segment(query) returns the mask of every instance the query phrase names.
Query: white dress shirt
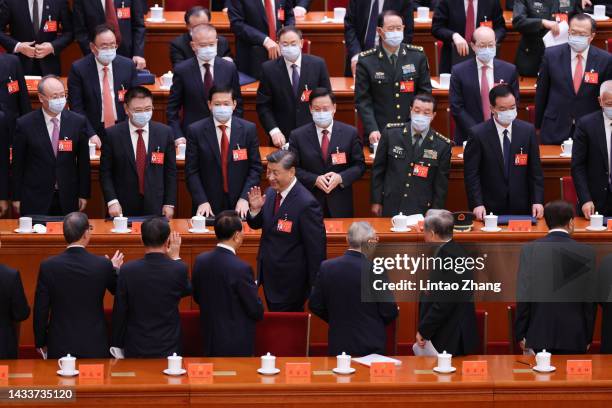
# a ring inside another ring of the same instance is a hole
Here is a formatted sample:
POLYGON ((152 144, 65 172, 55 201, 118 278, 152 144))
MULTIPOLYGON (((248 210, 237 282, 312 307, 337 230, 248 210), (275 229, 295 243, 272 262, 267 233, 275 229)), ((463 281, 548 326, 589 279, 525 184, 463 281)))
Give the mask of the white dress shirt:
POLYGON ((569 232, 566 230, 562 228, 555 228, 548 231, 548 234, 555 232, 561 232, 566 234, 569 235, 569 232))
POLYGON ((297 67, 298 75, 301 76, 301 67, 302 55, 299 56, 294 63, 286 59, 284 59, 289 77, 291 83, 293 86, 292 78, 293 70, 292 65, 296 65, 297 67))
POLYGON ((610 157, 609 157, 612 141, 612 119, 607 118, 607 116, 602 112, 604 124, 606 138, 606 142, 608 155, 608 161, 610 161, 610 157))
POLYGON ((234 248, 228 245, 222 244, 223 243, 219 243, 215 246, 222 248, 223 248, 230 251, 235 255, 236 255, 236 252, 234 248))
MULTIPOLYGON (((380 15, 382 12, 385 1, 386 0, 378 0, 378 14, 380 15)), ((375 0, 371 0, 370 5, 369 7, 370 11, 368 15, 368 22, 370 21, 372 10, 372 6, 375 0)), ((379 40, 379 35, 377 30, 375 33, 374 45, 378 44, 379 40)), ((370 27, 366 27, 366 32, 367 34, 367 29, 370 27)), ((376 27, 372 28, 376 30, 376 27)))
MULTIPOLYGON (((95 58, 99 79, 100 93, 101 109, 101 122, 104 123, 104 113, 103 92, 103 88, 104 84, 103 81, 104 77, 104 73, 103 69, 105 66, 100 63, 96 58, 95 58)), ((113 101, 113 112, 115 120, 117 120, 117 116, 115 102, 114 80, 112 63, 107 66, 108 70, 107 74, 109 83, 111 96, 113 101)))
POLYGON ((319 143, 320 147, 322 144, 322 140, 323 136, 322 131, 327 129, 328 133, 328 140, 330 143, 329 145, 331 145, 332 130, 333 126, 333 120, 327 128, 321 128, 315 125, 319 143))
POLYGON ((511 143, 512 139, 512 124, 511 124, 506 128, 501 125, 494 119, 493 120, 494 122, 496 127, 501 148, 503 154, 503 149, 504 133, 502 133, 506 130, 508 131, 508 135, 507 135, 511 143))
POLYGON ((288 187, 279 194, 281 194, 281 198, 280 205, 282 205, 282 204, 289 193, 295 185, 297 181, 297 177, 296 179, 295 175, 292 181, 288 187))
POLYGON ((493 88, 494 83, 493 60, 486 64, 482 62, 477 58, 476 57, 477 67, 478 79, 479 89, 482 79, 482 68, 485 64, 487 67, 486 74, 486 78, 489 86, 489 90, 493 88))
POLYGON ((100 0, 102 5, 102 7, 105 13, 106 11, 106 0, 100 0))
POLYGON ((219 149, 219 152, 221 152, 221 148, 222 132, 220 128, 218 126, 223 125, 227 126, 225 131, 228 139, 228 147, 231 135, 231 118, 224 124, 223 124, 219 122, 215 119, 213 117, 213 120, 215 127, 219 149))
MULTIPOLYGON (((139 136, 137 132, 138 128, 132 124, 132 123, 128 118, 128 123, 130 135, 131 140, 134 154, 134 160, 137 156, 137 148, 138 140, 139 136)), ((148 123, 141 129, 143 130, 142 135, 144 142, 145 148, 145 152, 148 152, 149 140, 149 125, 148 123)))
POLYGON ((215 58, 214 58, 209 61, 204 61, 198 58, 197 59, 201 74, 202 81, 204 81, 204 77, 206 72, 206 70, 204 66, 205 63, 208 63, 210 66, 209 70, 210 70, 211 77, 214 82, 214 64, 215 58))
MULTIPOLYGON (((572 81, 574 76, 577 63, 577 59, 576 57, 578 53, 574 52, 576 51, 571 50, 571 65, 572 81)), ((587 58, 590 46, 589 46, 581 53, 582 55, 582 66, 583 72, 587 72, 586 70, 587 58)))
MULTIPOLYGON (((44 109, 42 109, 43 115, 48 133, 48 135, 51 142, 52 140, 53 128, 53 124, 51 120, 53 117, 49 115, 48 115, 44 109)), ((61 129, 61 113, 54 117, 58 119, 58 129, 61 129)))

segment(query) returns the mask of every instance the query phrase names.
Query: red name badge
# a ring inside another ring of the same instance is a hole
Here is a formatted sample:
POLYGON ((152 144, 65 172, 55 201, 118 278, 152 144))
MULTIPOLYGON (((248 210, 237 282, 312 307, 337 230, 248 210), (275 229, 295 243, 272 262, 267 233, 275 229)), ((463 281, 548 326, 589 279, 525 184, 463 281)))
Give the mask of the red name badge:
POLYGON ((290 233, 291 233, 292 229, 292 221, 279 219, 277 223, 277 231, 281 232, 290 233))
POLYGON ((154 164, 159 165, 163 165, 164 163, 164 153, 162 152, 152 152, 151 157, 151 163, 154 164))
POLYGON ((61 152, 71 152, 73 151, 73 147, 72 140, 66 139, 64 140, 59 140, 58 143, 58 151, 61 152))
POLYGON ((119 102, 124 102, 125 96, 125 95, 127 92, 127 90, 125 89, 122 89, 118 90, 118 98, 119 102))
POLYGON ((100 380, 104 378, 104 364, 80 364, 78 370, 79 368, 79 379, 87 379, 100 380))
POLYGON ((528 155, 526 154, 516 154, 515 156, 515 160, 514 162, 515 166, 526 166, 528 163, 528 155))
POLYGON ((305 89, 302 94, 301 97, 301 101, 304 102, 309 102, 310 95, 312 91, 307 89, 305 89))
POLYGON ((245 149, 234 149, 232 152, 233 161, 243 161, 248 159, 247 150, 245 149))
POLYGON ((480 27, 486 27, 493 28, 493 26, 492 21, 483 21, 480 23, 480 27))
POLYGON ((188 377, 190 378, 211 379, 213 375, 213 363, 192 363, 188 365, 188 377))
POLYGON ((344 152, 338 152, 331 155, 333 165, 346 164, 347 162, 346 153, 344 152))
POLYGON ((7 87, 9 94, 14 94, 18 92, 20 90, 18 81, 14 80, 7 83, 7 87))
POLYGON ((560 23, 561 22, 568 22, 568 14, 564 13, 555 13, 554 16, 555 20, 560 23))
POLYGON ((49 33, 57 32, 57 21, 51 20, 47 20, 49 21, 46 21, 44 26, 43 27, 43 31, 49 33))
POLYGON ((510 220, 508 224, 508 230, 512 232, 530 232, 531 230, 532 225, 530 220, 510 220))
POLYGON ((131 17, 131 9, 128 7, 122 7, 117 9, 117 15, 118 19, 130 19, 131 17))
POLYGON ((278 20, 283 21, 285 20, 285 11, 282 7, 278 9, 277 16, 278 20))
POLYGON ((428 174, 429 167, 416 164, 413 169, 413 175, 423 178, 427 178, 428 174))
POLYGON ((63 223, 61 222, 47 222, 46 225, 46 233, 49 234, 62 234, 63 232, 63 223))
POLYGON ((594 84, 598 84, 598 73, 596 72, 586 72, 584 75, 584 81, 585 83, 594 84))
POLYGON ((401 81, 400 84, 400 92, 403 93, 407 93, 414 92, 414 81, 410 80, 411 81, 401 81))

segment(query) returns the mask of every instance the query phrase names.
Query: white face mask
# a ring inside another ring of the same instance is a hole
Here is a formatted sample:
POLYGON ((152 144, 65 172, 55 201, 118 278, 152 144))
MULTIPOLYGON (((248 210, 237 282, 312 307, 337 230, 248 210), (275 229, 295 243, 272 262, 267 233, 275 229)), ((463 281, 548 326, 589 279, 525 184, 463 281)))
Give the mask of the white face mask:
POLYGON ((292 45, 288 46, 281 46, 281 55, 287 60, 291 62, 295 62, 299 57, 301 53, 301 49, 296 45, 292 45))
POLYGON ((221 123, 225 123, 227 122, 231 119, 233 112, 233 107, 231 106, 219 105, 221 106, 213 106, 212 108, 212 112, 213 116, 217 121, 221 123))
POLYGON ((497 118, 498 122, 504 126, 508 126, 515 120, 517 116, 517 112, 516 108, 508 110, 497 112, 497 118))
POLYGON ((132 115, 132 119, 131 119, 133 124, 138 127, 143 127, 147 125, 148 124, 152 117, 152 111, 146 111, 142 112, 134 112, 132 115))
POLYGON ((414 130, 420 133, 421 133, 428 129, 432 120, 432 117, 426 115, 418 114, 417 115, 416 113, 411 115, 411 124, 414 130))
POLYGON ((65 96, 60 98, 50 99, 49 102, 49 110, 54 113, 57 114, 61 113, 63 111, 66 104, 66 100, 65 96))
POLYGON ((332 123, 333 117, 333 112, 329 111, 313 111, 312 114, 313 120, 316 125, 321 128, 326 128, 332 123))
POLYGON ((200 60, 206 61, 210 61, 216 57, 217 55, 217 47, 218 46, 214 45, 212 46, 202 47, 197 49, 197 55, 200 60))
POLYGON ((569 35, 568 38, 568 43, 572 50, 577 53, 581 53, 582 52, 588 47, 589 43, 589 37, 587 36, 579 36, 569 35))
POLYGON ((399 46, 403 40, 404 39, 404 35, 403 31, 390 31, 388 32, 384 31, 385 37, 383 41, 389 46, 394 48, 399 46))
POLYGON ((476 55, 477 57, 482 63, 487 64, 496 57, 496 47, 484 47, 476 50, 476 55))
POLYGON ((110 49, 100 49, 98 52, 97 58, 99 62, 103 65, 108 65, 112 63, 116 57, 116 51, 115 47, 110 49))

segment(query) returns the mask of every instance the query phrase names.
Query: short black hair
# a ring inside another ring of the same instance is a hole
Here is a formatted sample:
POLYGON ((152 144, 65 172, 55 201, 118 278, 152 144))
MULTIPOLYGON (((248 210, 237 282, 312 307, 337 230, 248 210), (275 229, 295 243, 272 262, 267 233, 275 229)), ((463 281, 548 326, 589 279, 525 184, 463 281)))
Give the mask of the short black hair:
POLYGON ((141 237, 145 247, 154 248, 164 245, 168 238, 171 232, 168 220, 164 217, 153 217, 143 222, 141 226, 141 237))
POLYGON ((395 16, 399 17, 402 21, 402 23, 404 23, 404 19, 400 13, 398 11, 394 10, 384 10, 383 12, 378 15, 377 22, 377 26, 382 28, 384 25, 385 18, 391 16, 395 16))
POLYGON ((96 39, 99 35, 109 31, 113 33, 116 37, 116 33, 113 27, 105 23, 96 26, 93 31, 90 40, 94 44, 96 39))
POLYGON ((189 20, 192 16, 201 14, 203 13, 207 15, 209 23, 211 21, 212 17, 211 13, 209 9, 201 6, 194 6, 187 10, 184 15, 184 20, 186 24, 189 24, 189 20))
POLYGON ((231 86, 223 85, 214 85, 209 89, 208 102, 212 101, 213 96, 218 93, 227 93, 231 94, 232 101, 233 100, 235 100, 234 92, 232 87, 231 86))
POLYGON ((131 88, 130 88, 125 95, 124 100, 126 104, 130 103, 132 99, 137 98, 149 98, 153 101, 153 95, 149 89, 143 86, 136 86, 131 88))
POLYGON ((512 88, 509 84, 503 83, 495 86, 490 90, 489 95, 489 102, 491 106, 496 106, 496 102, 497 98, 505 97, 509 95, 512 95, 516 97, 512 88))
POLYGON ((570 25, 573 20, 582 21, 584 21, 589 20, 591 24, 591 33, 595 33, 596 31, 597 26, 596 22, 592 17, 587 14, 583 13, 578 13, 573 15, 569 18, 568 25, 570 25))
POLYGON ((292 25, 288 25, 283 27, 278 31, 277 38, 280 41, 281 36, 288 33, 295 33, 301 40, 303 37, 303 35, 301 30, 300 30, 296 27, 292 25))
POLYGON ((336 103, 336 99, 335 95, 332 90, 329 89, 324 87, 318 87, 313 90, 310 95, 309 100, 309 104, 312 105, 313 101, 317 98, 329 96, 329 97, 334 104, 336 103))
POLYGON ((288 170, 296 166, 296 155, 292 151, 286 150, 277 150, 270 154, 266 158, 269 163, 280 163, 284 170, 288 170))
POLYGON ((89 230, 89 222, 88 217, 85 213, 79 212, 72 212, 65 216, 63 223, 63 234, 65 239, 68 244, 71 244, 81 239, 87 230, 89 230))
POLYGON ((561 200, 557 200, 548 203, 544 208, 544 217, 548 228, 552 229, 566 226, 575 215, 574 212, 574 208, 569 202, 561 200))
POLYGON ((225 241, 229 239, 237 232, 242 231, 242 223, 240 218, 237 212, 233 210, 228 210, 218 213, 215 217, 215 221, 214 228, 216 237, 220 241, 225 241))
POLYGON ((425 103, 429 103, 433 104, 433 112, 436 112, 437 104, 436 100, 435 99, 432 94, 426 93, 418 93, 413 99, 410 106, 413 107, 414 103, 414 101, 418 100, 425 103))

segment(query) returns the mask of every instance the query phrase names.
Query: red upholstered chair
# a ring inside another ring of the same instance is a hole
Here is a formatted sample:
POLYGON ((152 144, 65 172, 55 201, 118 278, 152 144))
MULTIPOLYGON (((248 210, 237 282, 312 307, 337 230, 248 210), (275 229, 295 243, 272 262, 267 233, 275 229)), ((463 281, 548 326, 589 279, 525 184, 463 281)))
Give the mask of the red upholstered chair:
POLYGON ((306 54, 310 54, 311 52, 311 47, 312 41, 308 40, 304 38, 303 40, 302 53, 306 54))
POLYGON ((165 0, 165 11, 185 11, 195 6, 201 6, 209 8, 209 0, 165 0))
POLYGON ((440 70, 439 72, 440 67, 441 53, 443 45, 443 42, 439 40, 435 40, 437 41, 434 41, 434 60, 435 66, 433 72, 435 72, 438 77, 440 74, 440 70))
POLYGON ((311 314, 303 312, 265 312, 263 320, 257 323, 256 328, 256 333, 255 356, 265 355, 268 352, 276 356, 308 356, 308 351, 309 343, 311 314))
POLYGON ((488 337, 487 333, 488 327, 488 312, 481 310, 476 310, 477 327, 478 333, 480 340, 480 346, 478 350, 477 349, 477 354, 483 355, 487 355, 487 349, 488 337))
POLYGON ((183 355, 188 357, 203 356, 203 340, 200 323, 200 314, 199 310, 187 310, 183 311, 180 311, 180 316, 182 337, 183 355))
POLYGON ((336 7, 348 7, 348 1, 350 0, 325 0, 325 10, 330 11, 334 11, 332 10, 336 7))
POLYGON ((535 124, 535 105, 529 105, 526 107, 527 115, 527 119, 531 124, 535 124))
POLYGON ((561 199, 566 201, 570 203, 575 206, 578 200, 577 195, 573 181, 572 176, 565 176, 560 178, 561 199))

